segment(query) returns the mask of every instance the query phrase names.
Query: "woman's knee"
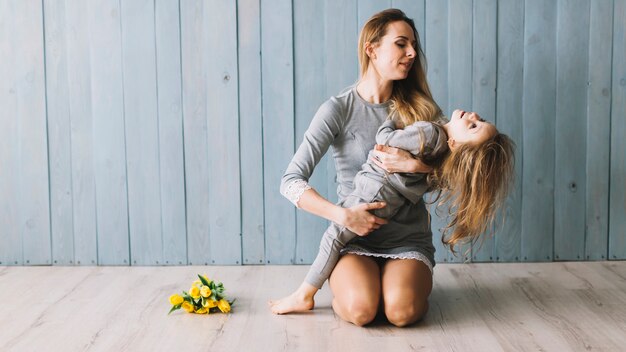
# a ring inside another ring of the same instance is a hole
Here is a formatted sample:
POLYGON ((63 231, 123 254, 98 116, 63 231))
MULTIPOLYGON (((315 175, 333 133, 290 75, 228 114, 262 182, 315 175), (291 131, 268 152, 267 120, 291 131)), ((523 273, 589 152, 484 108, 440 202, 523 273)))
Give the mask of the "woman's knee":
MULTIPOLYGON (((376 316, 378 308, 378 304, 372 302, 356 299, 354 299, 346 303, 344 307, 334 307, 339 311, 343 312, 344 319, 358 326, 363 326, 373 321, 376 316)), ((333 305, 337 305, 339 303, 334 300, 333 305)))
POLYGON ((397 326, 405 326, 413 323, 421 319, 426 313, 428 309, 428 297, 432 289, 432 275, 429 268, 425 264, 421 262, 410 260, 394 260, 386 263, 383 272, 383 298, 385 314, 389 322, 397 326))
POLYGON ((366 325, 375 318, 380 300, 380 272, 377 263, 368 257, 352 255, 348 254, 340 259, 337 265, 333 271, 330 278, 330 287, 334 296, 333 307, 341 318, 354 324, 360 326, 366 325))
POLYGON ((352 303, 348 309, 347 309, 350 320, 352 323, 358 326, 363 326, 373 321, 376 316, 377 310, 377 305, 365 304, 360 304, 356 301, 353 305, 352 303))
POLYGON ((401 302, 399 301, 385 302, 385 315, 390 323, 398 327, 403 327, 421 320, 425 315, 428 309, 428 300, 415 300, 411 302, 401 302))

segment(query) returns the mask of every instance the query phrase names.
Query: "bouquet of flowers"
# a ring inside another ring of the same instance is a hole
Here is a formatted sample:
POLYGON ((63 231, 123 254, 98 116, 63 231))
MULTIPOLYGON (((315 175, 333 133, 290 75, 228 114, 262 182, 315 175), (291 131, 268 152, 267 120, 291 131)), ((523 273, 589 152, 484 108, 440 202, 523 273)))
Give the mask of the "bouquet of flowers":
POLYGON ((220 311, 224 313, 229 313, 234 300, 228 301, 225 297, 224 293, 225 289, 222 283, 207 279, 207 275, 198 275, 199 279, 194 281, 189 292, 183 291, 183 295, 175 294, 171 295, 169 300, 172 305, 168 315, 172 312, 181 308, 190 313, 203 314, 207 314, 220 311))

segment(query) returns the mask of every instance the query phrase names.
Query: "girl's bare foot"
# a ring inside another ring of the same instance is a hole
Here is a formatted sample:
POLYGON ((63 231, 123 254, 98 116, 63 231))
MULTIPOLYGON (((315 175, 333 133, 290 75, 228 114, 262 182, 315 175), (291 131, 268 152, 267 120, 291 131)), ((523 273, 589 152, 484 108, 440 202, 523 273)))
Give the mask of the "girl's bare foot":
POLYGON ((275 314, 286 314, 296 312, 305 312, 313 309, 314 305, 314 296, 318 289, 304 282, 297 290, 288 296, 275 301, 268 301, 271 311, 275 314))

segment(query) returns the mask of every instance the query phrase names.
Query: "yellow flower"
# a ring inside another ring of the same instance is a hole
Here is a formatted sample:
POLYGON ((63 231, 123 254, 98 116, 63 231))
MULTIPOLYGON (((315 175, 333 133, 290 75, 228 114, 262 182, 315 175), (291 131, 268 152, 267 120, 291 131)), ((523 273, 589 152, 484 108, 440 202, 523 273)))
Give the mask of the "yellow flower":
POLYGON ((230 312, 231 308, 229 302, 224 299, 222 299, 217 302, 218 309, 219 308, 223 313, 227 313, 230 312))
POLYGON ((210 296, 211 295, 211 291, 209 287, 204 285, 203 285, 200 290, 200 292, 201 296, 206 298, 210 296))
POLYGON ((199 308, 195 310, 195 313, 198 314, 206 314, 208 313, 208 309, 207 309, 203 307, 201 308, 199 308))
POLYGON ((193 306, 190 302, 186 301, 185 300, 182 304, 182 308, 186 311, 190 313, 194 311, 194 307, 193 306))
POLYGON ((169 297, 169 299, 170 303, 175 306, 178 305, 180 305, 184 301, 183 297, 177 294, 174 294, 169 297))
POLYGON ((211 282, 206 274, 204 275, 199 275, 203 277, 201 278, 203 278, 208 282, 210 283, 211 282))
POLYGON ((200 279, 196 280, 191 284, 195 286, 198 285, 198 286, 202 284, 200 280, 198 280, 200 279))
POLYGON ((212 299, 207 299, 209 300, 205 300, 203 304, 205 306, 203 307, 209 308, 209 309, 217 306, 217 301, 212 299))
POLYGON ((196 299, 200 297, 200 290, 197 286, 193 285, 190 289, 189 294, 192 298, 196 299))

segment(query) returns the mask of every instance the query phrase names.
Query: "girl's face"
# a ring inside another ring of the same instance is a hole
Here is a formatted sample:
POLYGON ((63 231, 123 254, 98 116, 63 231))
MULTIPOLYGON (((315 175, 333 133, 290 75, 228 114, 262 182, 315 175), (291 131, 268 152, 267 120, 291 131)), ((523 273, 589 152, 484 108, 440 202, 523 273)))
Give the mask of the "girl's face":
POLYGON ((410 25, 403 21, 398 21, 387 24, 386 33, 377 44, 366 45, 366 49, 372 64, 380 77, 384 80, 400 80, 406 78, 414 62, 416 55, 416 40, 412 29, 410 25))
POLYGON ((493 137, 498 132, 494 125, 482 119, 479 115, 474 112, 466 112, 462 110, 455 110, 452 114, 450 121, 444 126, 448 137, 448 143, 451 149, 454 149, 456 146, 467 143, 476 144, 480 144, 493 137))

